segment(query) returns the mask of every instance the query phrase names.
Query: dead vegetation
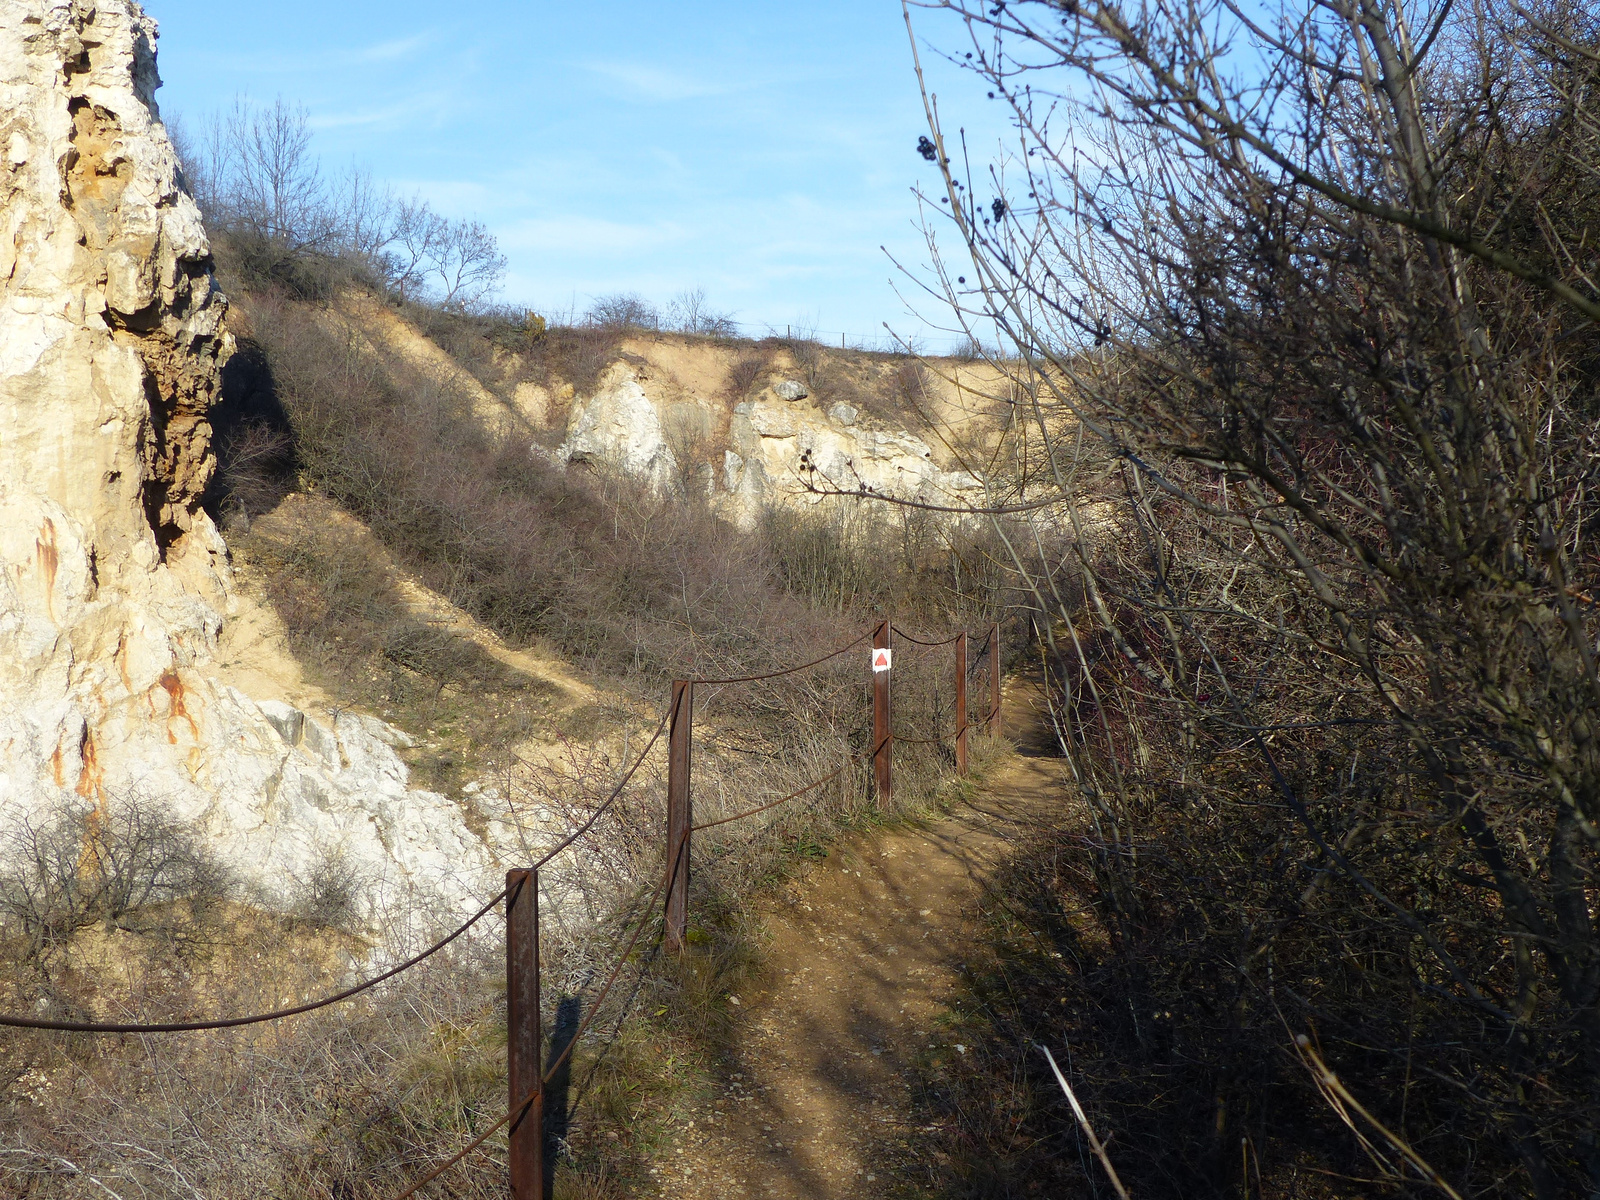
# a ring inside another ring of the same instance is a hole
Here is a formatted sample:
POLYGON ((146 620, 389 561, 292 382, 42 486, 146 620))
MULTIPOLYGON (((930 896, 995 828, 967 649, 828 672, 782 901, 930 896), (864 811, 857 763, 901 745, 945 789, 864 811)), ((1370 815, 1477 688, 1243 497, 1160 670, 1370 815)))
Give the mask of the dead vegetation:
MULTIPOLYGON (((902 515, 779 514, 750 534, 731 529, 702 505, 659 500, 624 478, 558 470, 513 423, 487 422, 459 379, 391 369, 310 291, 229 277, 241 343, 216 420, 220 465, 212 499, 246 585, 273 609, 308 677, 339 704, 361 707, 417 735, 406 755, 416 784, 460 796, 469 820, 513 831, 529 858, 590 815, 611 791, 673 674, 751 674, 809 658, 888 614, 923 633, 986 623, 1007 597, 993 542, 902 515), (524 651, 567 658, 589 673, 603 700, 575 704, 506 659, 524 651), (436 619, 426 594, 458 609, 484 636, 436 619)), ((153 1040, 7 1035, 0 1189, 19 1196, 295 1196, 380 1200, 452 1152, 504 1108, 500 942, 492 933, 344 1007, 272 1026, 153 1040)), ((658 918, 648 902, 660 867, 661 764, 649 762, 628 797, 551 883, 563 896, 547 930, 547 1029, 595 995, 628 931, 642 920, 647 933, 575 1057, 563 1189, 572 1195, 617 1195, 644 1171, 667 1111, 715 1056, 726 996, 756 958, 749 901, 846 832, 931 802, 949 771, 946 750, 907 745, 898 757, 898 809, 871 803, 861 759, 871 738, 865 673, 859 655, 791 681, 706 688, 700 697, 695 799, 700 820, 731 814, 844 767, 836 779, 783 809, 700 835, 688 956, 668 963, 651 951, 658 918)), ((361 973, 371 947, 345 931, 364 884, 330 857, 284 900, 202 889, 204 856, 180 879, 184 842, 131 901, 106 890, 30 916, 28 888, 2 880, 18 962, 49 960, 50 980, 22 969, 0 982, 0 1008, 149 1017, 253 1012, 321 994, 361 973), (109 952, 120 970, 96 973, 109 952)), ((616 329, 546 330, 534 339, 501 318, 430 310, 425 329, 483 381, 503 388, 511 372, 569 384, 611 361, 616 329)), ((950 728, 947 656, 905 666, 898 711, 912 737, 950 728)), ((83 858, 83 847, 121 845, 114 822, 96 834, 73 812, 45 838, 58 885, 118 877, 83 858)), ((498 1193, 504 1142, 491 1140, 441 1194, 498 1193)))
POLYGON ((953 5, 975 30, 972 65, 1012 108, 1029 152, 985 178, 931 128, 945 202, 981 283, 977 298, 944 279, 952 303, 996 327, 1038 369, 1016 373, 1039 452, 1023 461, 1042 507, 1013 547, 1034 591, 1041 670, 1050 681, 1061 754, 1089 810, 1085 827, 1032 847, 993 910, 1001 945, 984 982, 986 1066, 938 1095, 962 1128, 955 1194, 1005 1196, 1105 1183, 1076 1142, 1076 1123, 1034 1042, 1062 1057, 1131 1195, 1578 1195, 1600 1182, 1600 959, 1596 638, 1594 515, 1596 288, 1582 261, 1596 218, 1595 14, 1580 5, 1295 5, 1254 27, 1229 6, 953 5), (1313 1049, 1361 1109, 1328 1085, 1313 1049))

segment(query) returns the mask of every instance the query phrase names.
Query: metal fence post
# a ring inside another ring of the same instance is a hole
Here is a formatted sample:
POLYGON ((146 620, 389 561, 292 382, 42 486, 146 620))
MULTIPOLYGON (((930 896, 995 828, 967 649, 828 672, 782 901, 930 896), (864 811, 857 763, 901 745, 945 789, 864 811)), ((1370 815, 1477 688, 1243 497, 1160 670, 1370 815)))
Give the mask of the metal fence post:
POLYGON ((1001 709, 1000 656, 1000 625, 996 621, 991 628, 989 640, 988 667, 991 713, 988 724, 990 735, 998 738, 1003 735, 1003 725, 1001 709))
POLYGON ((508 1090, 512 1121, 509 1133, 509 1158, 511 1189, 514 1200, 550 1200, 545 1188, 544 1155, 544 1090, 542 1081, 538 923, 538 875, 536 870, 520 869, 507 872, 507 930, 506 951, 508 1090), (531 1092, 534 1100, 520 1119, 515 1115, 531 1092))
POLYGON ((665 941, 668 951, 682 952, 687 930, 687 896, 690 868, 690 841, 692 825, 692 803, 690 787, 692 737, 693 681, 673 680, 669 722, 667 811, 667 854, 675 857, 667 893, 665 913, 665 941))
POLYGON ((956 728, 955 747, 956 769, 959 775, 967 775, 968 763, 967 719, 967 661, 968 657, 967 634, 963 631, 957 635, 955 642, 955 714, 956 728))
MULTIPOLYGON (((873 670, 874 774, 877 798, 880 805, 887 805, 892 793, 892 743, 890 670, 873 670)), ((885 649, 892 650, 892 629, 890 621, 883 620, 873 634, 873 650, 885 649)))

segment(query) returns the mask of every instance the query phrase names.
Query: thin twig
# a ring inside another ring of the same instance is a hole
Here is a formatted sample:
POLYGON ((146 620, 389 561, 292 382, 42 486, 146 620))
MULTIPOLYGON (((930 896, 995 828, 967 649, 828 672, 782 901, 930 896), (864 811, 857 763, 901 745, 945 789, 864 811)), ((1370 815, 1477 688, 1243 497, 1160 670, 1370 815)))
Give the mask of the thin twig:
POLYGON ((1092 1151, 1099 1160, 1107 1174, 1111 1183, 1121 1200, 1129 1200, 1129 1196, 1103 1146, 1097 1136, 1073 1090, 1057 1064, 1050 1050, 1042 1044, 1036 1043, 1037 1047, 1045 1056, 1070 1104, 1078 1122, 1089 1142, 1092 1151))

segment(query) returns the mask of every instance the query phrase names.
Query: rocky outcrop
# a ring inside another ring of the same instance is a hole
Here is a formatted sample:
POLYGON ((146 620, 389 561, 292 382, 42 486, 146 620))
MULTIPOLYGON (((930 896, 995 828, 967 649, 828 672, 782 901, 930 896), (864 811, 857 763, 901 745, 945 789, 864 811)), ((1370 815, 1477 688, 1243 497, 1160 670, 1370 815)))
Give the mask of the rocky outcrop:
POLYGON ((713 399, 685 392, 639 355, 630 355, 608 368, 590 398, 573 403, 557 458, 568 463, 602 465, 648 483, 661 493, 703 490, 730 519, 746 526, 768 505, 818 503, 831 491, 866 492, 953 507, 983 503, 983 484, 971 472, 937 459, 933 446, 913 432, 864 424, 859 408, 840 401, 821 409, 802 382, 780 379, 753 399, 735 403, 728 413, 713 399))
POLYGON ((829 491, 860 491, 947 506, 982 503, 982 484, 967 471, 943 469, 935 460, 933 450, 921 437, 902 431, 858 427, 859 412, 846 404, 835 404, 826 415, 812 407, 761 398, 735 406, 730 429, 730 448, 725 452, 724 483, 737 518, 748 521, 766 503, 819 502, 829 491))
POLYGON ((556 453, 561 462, 600 465, 647 482, 659 491, 671 491, 680 487, 678 454, 669 443, 667 423, 657 405, 646 392, 637 369, 624 361, 612 365, 602 376, 592 398, 572 409, 565 439, 556 453))
POLYGON ((269 896, 282 896, 322 858, 337 854, 370 882, 373 907, 393 911, 403 898, 465 906, 480 894, 489 856, 450 799, 409 788, 395 732, 374 719, 342 714, 324 724, 270 696, 249 696, 216 677, 217 639, 235 601, 225 545, 200 503, 213 468, 207 416, 230 345, 200 215, 182 187, 176 159, 156 110, 155 25, 132 0, 0 0, 0 569, 0 826, 11 830, 62 804, 102 807, 133 796, 198 824, 225 860, 269 896))

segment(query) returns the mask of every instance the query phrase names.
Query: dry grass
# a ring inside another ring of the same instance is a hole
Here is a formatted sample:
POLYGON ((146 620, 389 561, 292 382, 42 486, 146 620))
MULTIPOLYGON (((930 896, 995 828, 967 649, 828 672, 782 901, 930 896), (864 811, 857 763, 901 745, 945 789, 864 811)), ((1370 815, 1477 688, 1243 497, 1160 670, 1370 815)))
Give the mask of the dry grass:
MULTIPOLYGON (((554 644, 648 708, 673 673, 746 674, 805 659, 889 611, 926 634, 957 620, 981 623, 1002 596, 984 545, 967 546, 973 565, 952 570, 935 531, 918 525, 783 525, 740 535, 699 507, 655 501, 624 480, 555 474, 508 431, 484 428, 448 383, 429 379, 398 389, 369 351, 346 342, 310 303, 271 293, 236 297, 246 337, 217 499, 243 572, 285 622, 296 657, 329 693, 435 738, 408 755, 420 784, 454 791, 470 777, 487 784, 477 809, 537 849, 593 812, 639 745, 637 713, 567 712, 553 754, 518 756, 534 727, 550 733, 546 692, 471 642, 416 615, 400 582, 417 576, 515 644, 554 644), (867 563, 886 540, 898 547, 891 584, 867 563)), ((115 1041, 7 1035, 0 1189, 25 1197, 317 1197, 372 1200, 397 1190, 502 1112, 504 1023, 498 940, 492 929, 481 940, 339 1009, 251 1030, 115 1041)), ((726 1032, 723 998, 757 964, 751 902, 845 833, 929 805, 945 784, 949 760, 935 748, 902 748, 895 811, 870 802, 861 762, 870 738, 866 673, 855 655, 793 680, 700 690, 696 815, 703 820, 738 811, 854 761, 836 781, 774 812, 700 835, 691 900, 691 953, 667 963, 653 951, 659 918, 647 903, 661 868, 659 762, 651 762, 620 807, 549 880, 562 897, 546 929, 547 1028, 567 1001, 592 1002, 635 920, 646 932, 573 1060, 575 1114, 558 1195, 626 1195, 653 1152, 665 1113, 704 1084, 726 1032)), ((50 1001, 74 1011, 160 1015, 251 1011, 322 993, 359 971, 367 951, 337 929, 343 881, 331 866, 289 916, 268 916, 234 895, 212 925, 169 903, 184 936, 155 938, 156 921, 106 940, 98 924, 65 937, 53 953, 50 1001), (122 970, 95 974, 112 953, 122 970)), ((912 736, 949 725, 947 662, 908 655, 898 677, 897 717, 912 736)), ((505 1143, 493 1138, 451 1178, 450 1195, 499 1194, 505 1143)), ((500 363, 493 325, 439 316, 457 338, 478 339, 483 363, 500 363)), ((43 985, 18 975, 10 1000, 31 1003, 43 985)))

